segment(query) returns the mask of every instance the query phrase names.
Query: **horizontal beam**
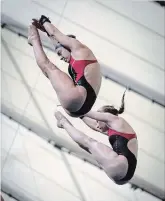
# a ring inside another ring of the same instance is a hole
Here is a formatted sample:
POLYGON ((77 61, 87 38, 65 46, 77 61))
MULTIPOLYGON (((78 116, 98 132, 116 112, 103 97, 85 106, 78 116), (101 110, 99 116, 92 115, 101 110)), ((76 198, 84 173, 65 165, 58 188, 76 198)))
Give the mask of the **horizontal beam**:
MULTIPOLYGON (((3 200, 0 201, 6 201, 4 200, 2 193, 8 196, 8 197, 13 199, 17 201, 21 201, 21 200, 17 199, 13 194, 9 193, 10 192, 2 189, 2 186, 1 186, 1 192, 2 192, 1 195, 2 196, 3 200)), ((24 201, 22 200, 22 201, 24 201)))
MULTIPOLYGON (((126 87, 130 90, 147 99, 153 102, 154 103, 161 105, 163 107, 165 107, 165 99, 163 95, 147 87, 140 83, 141 82, 136 81, 130 77, 122 74, 121 73, 116 71, 109 66, 107 66, 104 64, 100 62, 102 75, 106 78, 111 80, 116 83, 124 87, 126 87)), ((28 37, 27 32, 28 34, 27 28, 17 22, 12 20, 10 17, 2 15, 1 24, 2 28, 5 28, 18 35, 26 38, 28 37)), ((45 40, 43 40, 43 45, 44 47, 49 49, 49 50, 54 52, 54 50, 50 44, 45 40)))
POLYGON ((19 191, 17 187, 17 183, 11 183, 11 181, 10 180, 6 181, 2 180, 1 183, 1 191, 6 194, 10 197, 18 201, 41 201, 41 199, 34 196, 30 196, 30 194, 26 192, 20 191, 19 191))

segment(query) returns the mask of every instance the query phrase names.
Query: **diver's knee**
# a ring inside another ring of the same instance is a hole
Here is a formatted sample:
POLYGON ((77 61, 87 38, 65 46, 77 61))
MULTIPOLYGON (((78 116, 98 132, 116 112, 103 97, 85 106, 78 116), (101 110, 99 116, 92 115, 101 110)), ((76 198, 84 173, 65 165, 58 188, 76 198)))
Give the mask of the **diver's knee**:
POLYGON ((63 107, 70 112, 74 112, 78 111, 81 107, 82 105, 81 98, 77 96, 78 97, 74 96, 71 96, 73 95, 67 96, 68 95, 64 96, 63 103, 63 107))
POLYGON ((64 108, 64 109, 68 111, 68 113, 70 113, 74 111, 75 111, 76 108, 74 102, 72 98, 64 98, 62 102, 62 104, 64 108))
MULTIPOLYGON (((124 184, 119 181, 121 180, 126 176, 128 169, 128 165, 126 163, 119 161, 116 159, 114 162, 110 161, 109 164, 111 165, 105 165, 105 168, 104 169, 107 175, 117 184, 121 185, 124 184)), ((107 162, 108 164, 108 161, 107 162)))

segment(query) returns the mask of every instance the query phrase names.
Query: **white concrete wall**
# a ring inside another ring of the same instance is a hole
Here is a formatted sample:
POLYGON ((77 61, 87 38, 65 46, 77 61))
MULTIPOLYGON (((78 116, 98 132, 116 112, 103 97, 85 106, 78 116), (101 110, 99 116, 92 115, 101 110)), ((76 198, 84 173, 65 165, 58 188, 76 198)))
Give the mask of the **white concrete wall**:
MULTIPOLYGON (((13 1, 5 0, 2 5, 2 13, 8 16, 27 27, 33 17, 38 17, 42 14, 48 15, 54 24, 55 24, 65 33, 71 33, 76 34, 79 39, 90 47, 100 61, 113 69, 138 81, 142 84, 164 95, 164 9, 151 2, 137 2, 128 0, 120 1, 99 1, 88 0, 84 1, 68 0, 64 11, 65 0, 47 1, 48 0, 33 1, 27 0, 26 2, 21 0, 13 1), (63 11, 63 18, 60 17, 63 11)), ((62 131, 57 128, 53 113, 56 107, 57 98, 49 82, 42 74, 36 65, 31 47, 27 45, 28 41, 4 29, 2 32, 2 104, 9 108, 11 112, 20 114, 20 120, 23 121, 23 115, 43 127, 55 132, 57 136, 79 150, 78 146, 62 131)), ((137 133, 139 141, 139 145, 138 166, 135 175, 163 190, 165 189, 164 178, 164 108, 147 100, 132 92, 128 92, 126 96, 126 111, 123 115, 133 127, 137 133)), ((94 108, 97 108, 104 104, 113 104, 119 107, 121 98, 124 88, 111 81, 103 79, 102 86, 96 103, 94 108)), ((77 119, 71 119, 78 129, 83 130, 91 136, 108 145, 107 137, 91 131, 77 119)), ((55 62, 63 70, 67 73, 67 66, 60 62, 52 52, 45 50, 51 60, 55 62)), ((50 138, 56 139, 54 135, 50 138)))
MULTIPOLYGON (((34 122, 39 124, 44 128, 50 127, 54 132, 58 131, 57 135, 62 139, 75 146, 76 146, 69 137, 68 135, 61 135, 61 133, 65 133, 57 128, 53 114, 57 103, 58 103, 56 95, 47 79, 42 74, 36 65, 31 47, 27 45, 27 41, 24 39, 4 29, 2 32, 2 89, 2 103, 12 111, 16 111, 21 115, 25 116, 34 122)), ((138 175, 147 181, 156 185, 161 189, 164 189, 164 180, 162 176, 164 173, 164 156, 163 152, 164 146, 164 108, 152 103, 149 101, 132 92, 128 92, 126 96, 126 111, 123 115, 133 127, 137 133, 139 141, 139 153, 137 175, 138 175), (150 174, 146 174, 146 170, 148 169, 148 163, 153 168, 149 169, 150 174), (156 170, 159 166, 159 171, 156 170)), ((101 90, 94 108, 97 108, 104 104, 108 104, 110 103, 119 106, 124 88, 110 81, 103 79, 101 90), (113 95, 107 93, 106 88, 113 89, 113 95)), ((93 137, 108 145, 108 142, 106 137, 91 131, 77 119, 71 119, 77 127, 83 130, 93 137)), ((47 53, 51 60, 56 61, 61 69, 67 72, 67 66, 60 62, 52 52, 46 50, 47 53)))
MULTIPOLYGON (((111 200, 116 201, 157 201, 160 200, 139 190, 134 191, 131 189, 129 184, 122 186, 114 185, 101 170, 63 151, 62 152, 53 147, 45 141, 35 135, 35 133, 29 131, 17 123, 5 116, 1 114, 2 137, 1 160, 2 186, 5 184, 12 188, 17 194, 13 196, 19 196, 19 194, 23 194, 31 200, 53 201, 57 200, 62 201, 76 201, 83 200, 78 189, 80 189, 85 201, 107 201, 111 200)), ((14 199, 7 197, 9 196, 4 195, 5 201, 14 201, 14 199)))

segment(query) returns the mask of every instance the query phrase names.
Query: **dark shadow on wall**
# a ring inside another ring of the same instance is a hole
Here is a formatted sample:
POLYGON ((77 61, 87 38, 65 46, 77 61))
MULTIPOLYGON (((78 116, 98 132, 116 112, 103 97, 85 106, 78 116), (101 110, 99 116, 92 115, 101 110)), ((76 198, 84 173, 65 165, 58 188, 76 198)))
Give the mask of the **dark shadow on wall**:
POLYGON ((162 1, 153 1, 163 7, 165 7, 165 1, 164 0, 162 1))

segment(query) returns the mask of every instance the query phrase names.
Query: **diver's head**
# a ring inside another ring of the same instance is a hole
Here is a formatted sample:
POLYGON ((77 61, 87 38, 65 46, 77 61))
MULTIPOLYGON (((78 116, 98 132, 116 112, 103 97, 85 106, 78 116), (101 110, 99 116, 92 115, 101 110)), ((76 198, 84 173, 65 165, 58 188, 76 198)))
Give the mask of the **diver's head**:
MULTIPOLYGON (((122 97, 122 100, 121 105, 119 110, 115 108, 115 107, 111 105, 107 105, 103 106, 97 110, 99 111, 97 112, 109 113, 114 114, 112 115, 118 116, 118 115, 123 113, 125 108, 124 100, 125 94, 126 91, 125 91, 122 97)), ((108 130, 108 128, 105 122, 97 121, 97 127, 103 131, 104 132, 108 130)))
MULTIPOLYGON (((59 56, 61 57, 61 60, 65 60, 64 61, 69 63, 71 55, 71 50, 67 47, 63 45, 58 42, 56 46, 55 51, 58 55, 59 56)), ((72 35, 67 35, 68 37, 75 38, 76 40, 76 36, 72 35)))

